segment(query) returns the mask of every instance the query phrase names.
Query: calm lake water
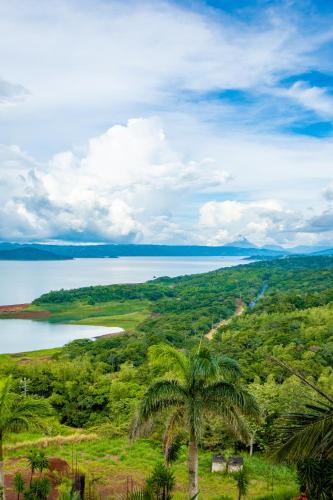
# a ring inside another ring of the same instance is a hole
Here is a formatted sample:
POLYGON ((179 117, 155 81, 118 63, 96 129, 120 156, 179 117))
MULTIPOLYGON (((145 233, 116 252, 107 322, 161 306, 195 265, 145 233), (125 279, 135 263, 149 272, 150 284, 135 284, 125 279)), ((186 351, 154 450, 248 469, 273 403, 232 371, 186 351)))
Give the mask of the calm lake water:
MULTIPOLYGON (((168 276, 172 277, 186 274, 201 273, 224 267, 228 267, 249 262, 238 257, 124 257, 116 259, 78 259, 66 261, 0 261, 0 305, 16 304, 30 302, 42 294, 51 290, 68 289, 93 285, 100 285, 120 283, 138 283, 162 276, 168 276)), ((80 338, 91 338, 108 333, 119 331, 119 329, 77 325, 64 325, 26 320, 0 320, 0 353, 21 352, 61 346, 72 340, 80 338)))
POLYGON ((37 321, 8 319, 9 320, 0 320, 0 354, 31 351, 62 346, 75 339, 92 338, 110 333, 116 333, 123 330, 119 328, 79 325, 63 325, 37 321))
POLYGON ((0 305, 16 304, 29 302, 46 292, 63 288, 68 289, 93 285, 102 285, 120 283, 135 283, 144 282, 155 277, 168 276, 172 277, 180 275, 206 272, 223 267, 227 267, 250 262, 238 257, 125 257, 114 259, 79 259, 63 261, 0 261, 0 305))

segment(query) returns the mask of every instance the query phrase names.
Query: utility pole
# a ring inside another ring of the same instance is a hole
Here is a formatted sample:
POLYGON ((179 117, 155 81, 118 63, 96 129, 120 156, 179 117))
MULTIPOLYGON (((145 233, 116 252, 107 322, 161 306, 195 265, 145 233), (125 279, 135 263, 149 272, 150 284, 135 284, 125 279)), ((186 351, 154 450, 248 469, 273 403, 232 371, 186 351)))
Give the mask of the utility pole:
POLYGON ((27 378, 28 377, 25 377, 20 380, 20 384, 25 397, 27 396, 28 388, 28 382, 29 382, 27 378))

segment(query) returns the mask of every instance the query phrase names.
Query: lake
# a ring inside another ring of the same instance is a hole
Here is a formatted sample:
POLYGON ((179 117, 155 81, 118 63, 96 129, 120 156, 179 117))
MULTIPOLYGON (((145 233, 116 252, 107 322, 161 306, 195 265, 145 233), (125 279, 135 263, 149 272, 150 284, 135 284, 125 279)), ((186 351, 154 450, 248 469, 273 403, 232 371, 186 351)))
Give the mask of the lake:
MULTIPOLYGON (((30 302, 42 294, 51 290, 67 289, 93 285, 103 285, 119 283, 135 283, 144 282, 155 277, 166 276, 172 277, 185 274, 202 273, 224 267, 228 267, 249 262, 239 257, 124 257, 115 259, 79 259, 64 261, 0 261, 0 305, 18 304, 30 302)), ((0 353, 22 352, 55 347, 59 347, 72 340, 80 338, 91 338, 108 333, 120 331, 120 329, 78 325, 66 325, 26 320, 16 320, 0 320, 0 353)))
POLYGON ((135 283, 144 282, 155 277, 166 276, 174 277, 180 275, 206 272, 220 268, 249 263, 241 257, 122 257, 115 259, 81 259, 58 261, 0 261, 0 305, 6 305, 30 302, 42 294, 51 290, 68 289, 93 285, 103 285, 119 283, 135 283))
POLYGON ((44 349, 62 346, 71 341, 77 339, 95 338, 95 337, 111 333, 117 333, 123 330, 120 328, 106 327, 79 325, 66 325, 28 320, 10 319, 0 320, 0 354, 9 353, 23 352, 44 349))

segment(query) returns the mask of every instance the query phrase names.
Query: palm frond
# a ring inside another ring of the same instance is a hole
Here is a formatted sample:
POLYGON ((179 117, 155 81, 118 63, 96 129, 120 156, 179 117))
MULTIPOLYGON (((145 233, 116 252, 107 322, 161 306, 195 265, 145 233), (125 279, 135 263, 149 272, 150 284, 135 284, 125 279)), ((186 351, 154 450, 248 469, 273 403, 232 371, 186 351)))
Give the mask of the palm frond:
POLYGON ((149 359, 151 364, 160 365, 164 367, 173 371, 174 373, 179 375, 183 378, 185 378, 189 365, 188 360, 184 352, 178 350, 172 346, 165 344, 155 345, 149 348, 149 359))
POLYGON ((29 397, 27 397, 19 401, 18 401, 16 405, 12 407, 8 417, 7 431, 15 432, 29 428, 44 428, 43 419, 51 414, 50 406, 46 400, 29 397))
POLYGON ((12 383, 12 377, 8 377, 0 380, 0 429, 2 430, 6 423, 7 416, 8 412, 8 409, 11 405, 13 398, 10 392, 11 387, 12 383))
POLYGON ((184 400, 186 397, 186 392, 179 382, 175 380, 161 380, 151 385, 146 392, 140 405, 138 411, 135 421, 133 425, 132 434, 134 436, 138 435, 142 426, 151 418, 158 413, 168 408, 176 406, 178 407, 182 405, 184 400))
POLYGON ((236 360, 233 359, 225 356, 220 359, 220 365, 223 371, 227 373, 229 375, 234 378, 237 378, 241 376, 242 372, 240 367, 236 360))
POLYGON ((208 403, 214 403, 217 405, 234 407, 244 415, 254 417, 259 417, 260 413, 259 407, 253 396, 245 390, 230 383, 224 381, 220 381, 205 387, 204 396, 204 401, 208 403))
POLYGON ((271 360, 276 364, 285 369, 296 376, 297 377, 306 385, 312 389, 324 399, 328 401, 333 404, 333 398, 329 393, 325 392, 318 386, 309 380, 304 377, 300 372, 296 370, 286 363, 274 357, 270 357, 271 360))
POLYGON ((190 355, 190 371, 191 379, 195 381, 200 383, 203 381, 207 383, 211 382, 217 379, 220 374, 220 365, 218 359, 212 355, 211 351, 206 347, 202 347, 199 351, 190 355))
POLYGON ((10 377, 0 380, 0 429, 3 434, 10 432, 14 432, 34 427, 42 427, 42 421, 41 419, 49 415, 51 411, 49 405, 45 400, 34 398, 30 396, 23 398, 12 392, 12 379, 10 377))
POLYGON ((275 457, 280 460, 286 459, 293 462, 297 462, 312 459, 333 459, 333 397, 325 392, 315 384, 307 379, 300 373, 281 360, 271 357, 272 361, 298 377, 302 382, 313 390, 317 395, 317 400, 312 400, 305 405, 305 411, 296 413, 291 413, 281 417, 280 422, 280 439, 277 445, 277 449, 274 453, 275 457))
POLYGON ((222 418, 226 428, 230 433, 233 436, 237 439, 246 444, 249 444, 250 438, 248 427, 246 421, 238 412, 235 408, 224 405, 220 405, 214 401, 208 401, 206 404, 206 412, 216 415, 222 418))
POLYGON ((180 406, 175 409, 171 414, 168 419, 164 435, 163 444, 164 454, 167 455, 169 450, 173 443, 176 436, 178 436, 180 432, 184 430, 184 408, 180 406))
POLYGON ((198 441, 202 436, 204 428, 204 408, 203 401, 199 399, 189 399, 187 406, 187 418, 189 427, 190 441, 192 436, 198 441))
POLYGON ((296 462, 310 458, 317 459, 323 458, 328 459, 333 459, 333 405, 323 404, 312 405, 306 405, 309 411, 301 413, 293 413, 281 418, 281 437, 280 442, 282 442, 275 454, 278 459, 285 459, 296 462))

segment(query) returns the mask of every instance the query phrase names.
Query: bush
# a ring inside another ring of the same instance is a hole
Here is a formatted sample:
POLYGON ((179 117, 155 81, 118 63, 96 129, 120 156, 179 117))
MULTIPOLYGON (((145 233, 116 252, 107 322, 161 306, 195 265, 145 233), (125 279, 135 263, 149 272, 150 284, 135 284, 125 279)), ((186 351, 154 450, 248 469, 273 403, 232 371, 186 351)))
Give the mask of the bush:
POLYGON ((37 478, 32 480, 30 488, 24 493, 24 500, 47 500, 51 490, 51 483, 47 477, 43 477, 37 479, 37 478))
POLYGON ((154 499, 159 500, 171 500, 171 494, 174 488, 175 484, 175 480, 174 473, 167 467, 162 463, 158 463, 155 467, 150 477, 146 481, 147 491, 152 493, 154 499))

